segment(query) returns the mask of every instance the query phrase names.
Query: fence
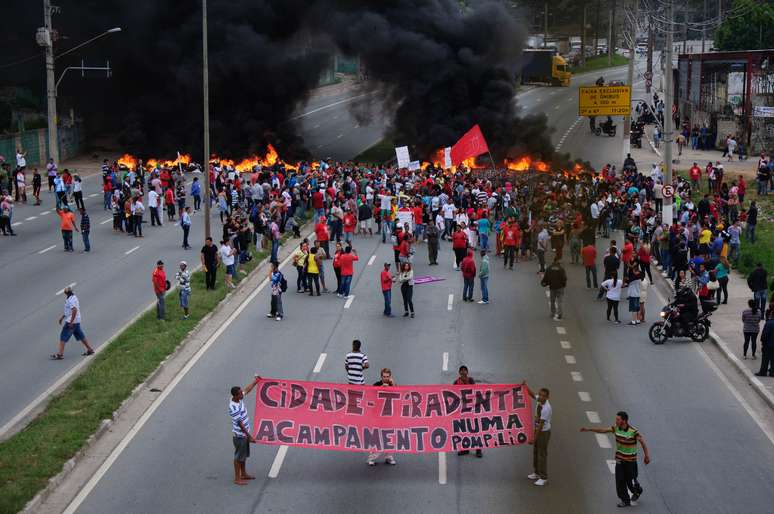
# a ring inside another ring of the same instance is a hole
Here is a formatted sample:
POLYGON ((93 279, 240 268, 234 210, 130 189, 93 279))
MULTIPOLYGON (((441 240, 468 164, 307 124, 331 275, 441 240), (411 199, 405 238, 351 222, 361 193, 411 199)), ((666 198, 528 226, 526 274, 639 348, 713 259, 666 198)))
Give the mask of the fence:
MULTIPOLYGON (((26 158, 28 166, 44 166, 48 152, 48 146, 47 129, 41 128, 8 135, 0 137, 0 155, 4 155, 7 163, 15 164, 15 154, 18 147, 27 152, 26 158)), ((80 153, 82 142, 80 126, 76 125, 69 127, 60 126, 58 130, 60 162, 73 157, 80 153)))

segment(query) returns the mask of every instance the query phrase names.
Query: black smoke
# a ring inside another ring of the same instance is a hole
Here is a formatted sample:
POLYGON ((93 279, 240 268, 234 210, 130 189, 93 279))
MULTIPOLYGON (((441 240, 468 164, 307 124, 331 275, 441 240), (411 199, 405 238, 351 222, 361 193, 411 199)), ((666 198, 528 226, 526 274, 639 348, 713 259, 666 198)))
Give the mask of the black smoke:
MULTIPOLYGON (((285 155, 300 157, 306 153, 293 123, 287 121, 315 87, 333 52, 359 56, 370 81, 364 87, 385 103, 396 141, 414 146, 414 155, 429 156, 437 149, 451 144, 475 123, 480 124, 496 160, 531 153, 548 160, 554 156, 545 117, 517 117, 514 80, 525 35, 522 23, 497 1, 470 2, 464 9, 457 0, 208 0, 211 134, 213 152, 236 157, 261 151, 270 141, 285 155)), ((62 1, 53 22, 68 39, 58 42, 58 52, 111 26, 122 26, 123 31, 89 47, 86 57, 97 61, 109 57, 115 73, 110 81, 100 78, 64 80, 59 105, 73 105, 92 122, 91 132, 114 132, 123 148, 140 155, 170 155, 179 150, 200 156, 202 145, 201 2, 188 0, 159 0, 151 2, 127 2, 123 0, 62 1)), ((29 26, 29 41, 20 38, 9 47, 20 54, 37 50, 30 41, 43 13, 22 0, 13 0, 10 14, 29 26)), ((12 79, 40 86, 41 63, 33 62, 12 79)))

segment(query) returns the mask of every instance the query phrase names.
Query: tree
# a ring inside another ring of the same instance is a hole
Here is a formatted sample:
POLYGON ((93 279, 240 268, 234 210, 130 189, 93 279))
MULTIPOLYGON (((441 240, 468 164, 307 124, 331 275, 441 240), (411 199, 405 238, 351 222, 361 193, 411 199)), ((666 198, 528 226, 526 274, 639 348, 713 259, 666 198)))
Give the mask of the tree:
POLYGON ((759 3, 753 0, 735 0, 732 8, 728 13, 728 17, 724 12, 724 20, 717 30, 714 37, 715 46, 718 50, 731 51, 750 50, 774 48, 774 33, 771 29, 774 24, 774 6, 769 0, 759 3))

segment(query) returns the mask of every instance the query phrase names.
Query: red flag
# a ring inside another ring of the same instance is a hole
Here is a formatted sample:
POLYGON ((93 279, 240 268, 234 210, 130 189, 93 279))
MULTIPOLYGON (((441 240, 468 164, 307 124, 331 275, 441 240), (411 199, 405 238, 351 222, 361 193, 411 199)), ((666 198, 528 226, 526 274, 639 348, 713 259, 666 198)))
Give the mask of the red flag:
POLYGON ((476 124, 454 144, 451 149, 451 158, 452 164, 456 166, 464 160, 471 157, 475 157, 489 151, 488 146, 484 137, 478 124, 476 124))

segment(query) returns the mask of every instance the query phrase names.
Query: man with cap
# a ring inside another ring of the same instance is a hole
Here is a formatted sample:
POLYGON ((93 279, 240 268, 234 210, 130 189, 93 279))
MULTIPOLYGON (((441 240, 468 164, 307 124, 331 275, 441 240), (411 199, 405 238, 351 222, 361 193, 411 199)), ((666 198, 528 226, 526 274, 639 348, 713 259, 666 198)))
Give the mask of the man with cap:
POLYGON ((157 319, 162 321, 165 320, 165 296, 167 288, 167 281, 163 261, 159 260, 152 274, 152 281, 154 292, 157 298, 157 319))
MULTIPOLYGON (((189 319, 189 299, 191 292, 190 273, 187 269, 187 261, 181 261, 179 265, 179 270, 176 274, 175 277, 178 286, 180 307, 184 312, 183 319, 189 319)), ((190 209, 186 206, 186 210, 190 209)))
POLYGON ((62 360, 65 345, 70 339, 73 336, 84 345, 86 351, 81 355, 89 356, 94 354, 94 350, 90 345, 80 326, 81 320, 81 315, 78 298, 73 292, 72 287, 68 286, 62 291, 65 297, 64 312, 57 322, 63 327, 61 329, 58 351, 59 352, 51 355, 52 360, 62 360))

